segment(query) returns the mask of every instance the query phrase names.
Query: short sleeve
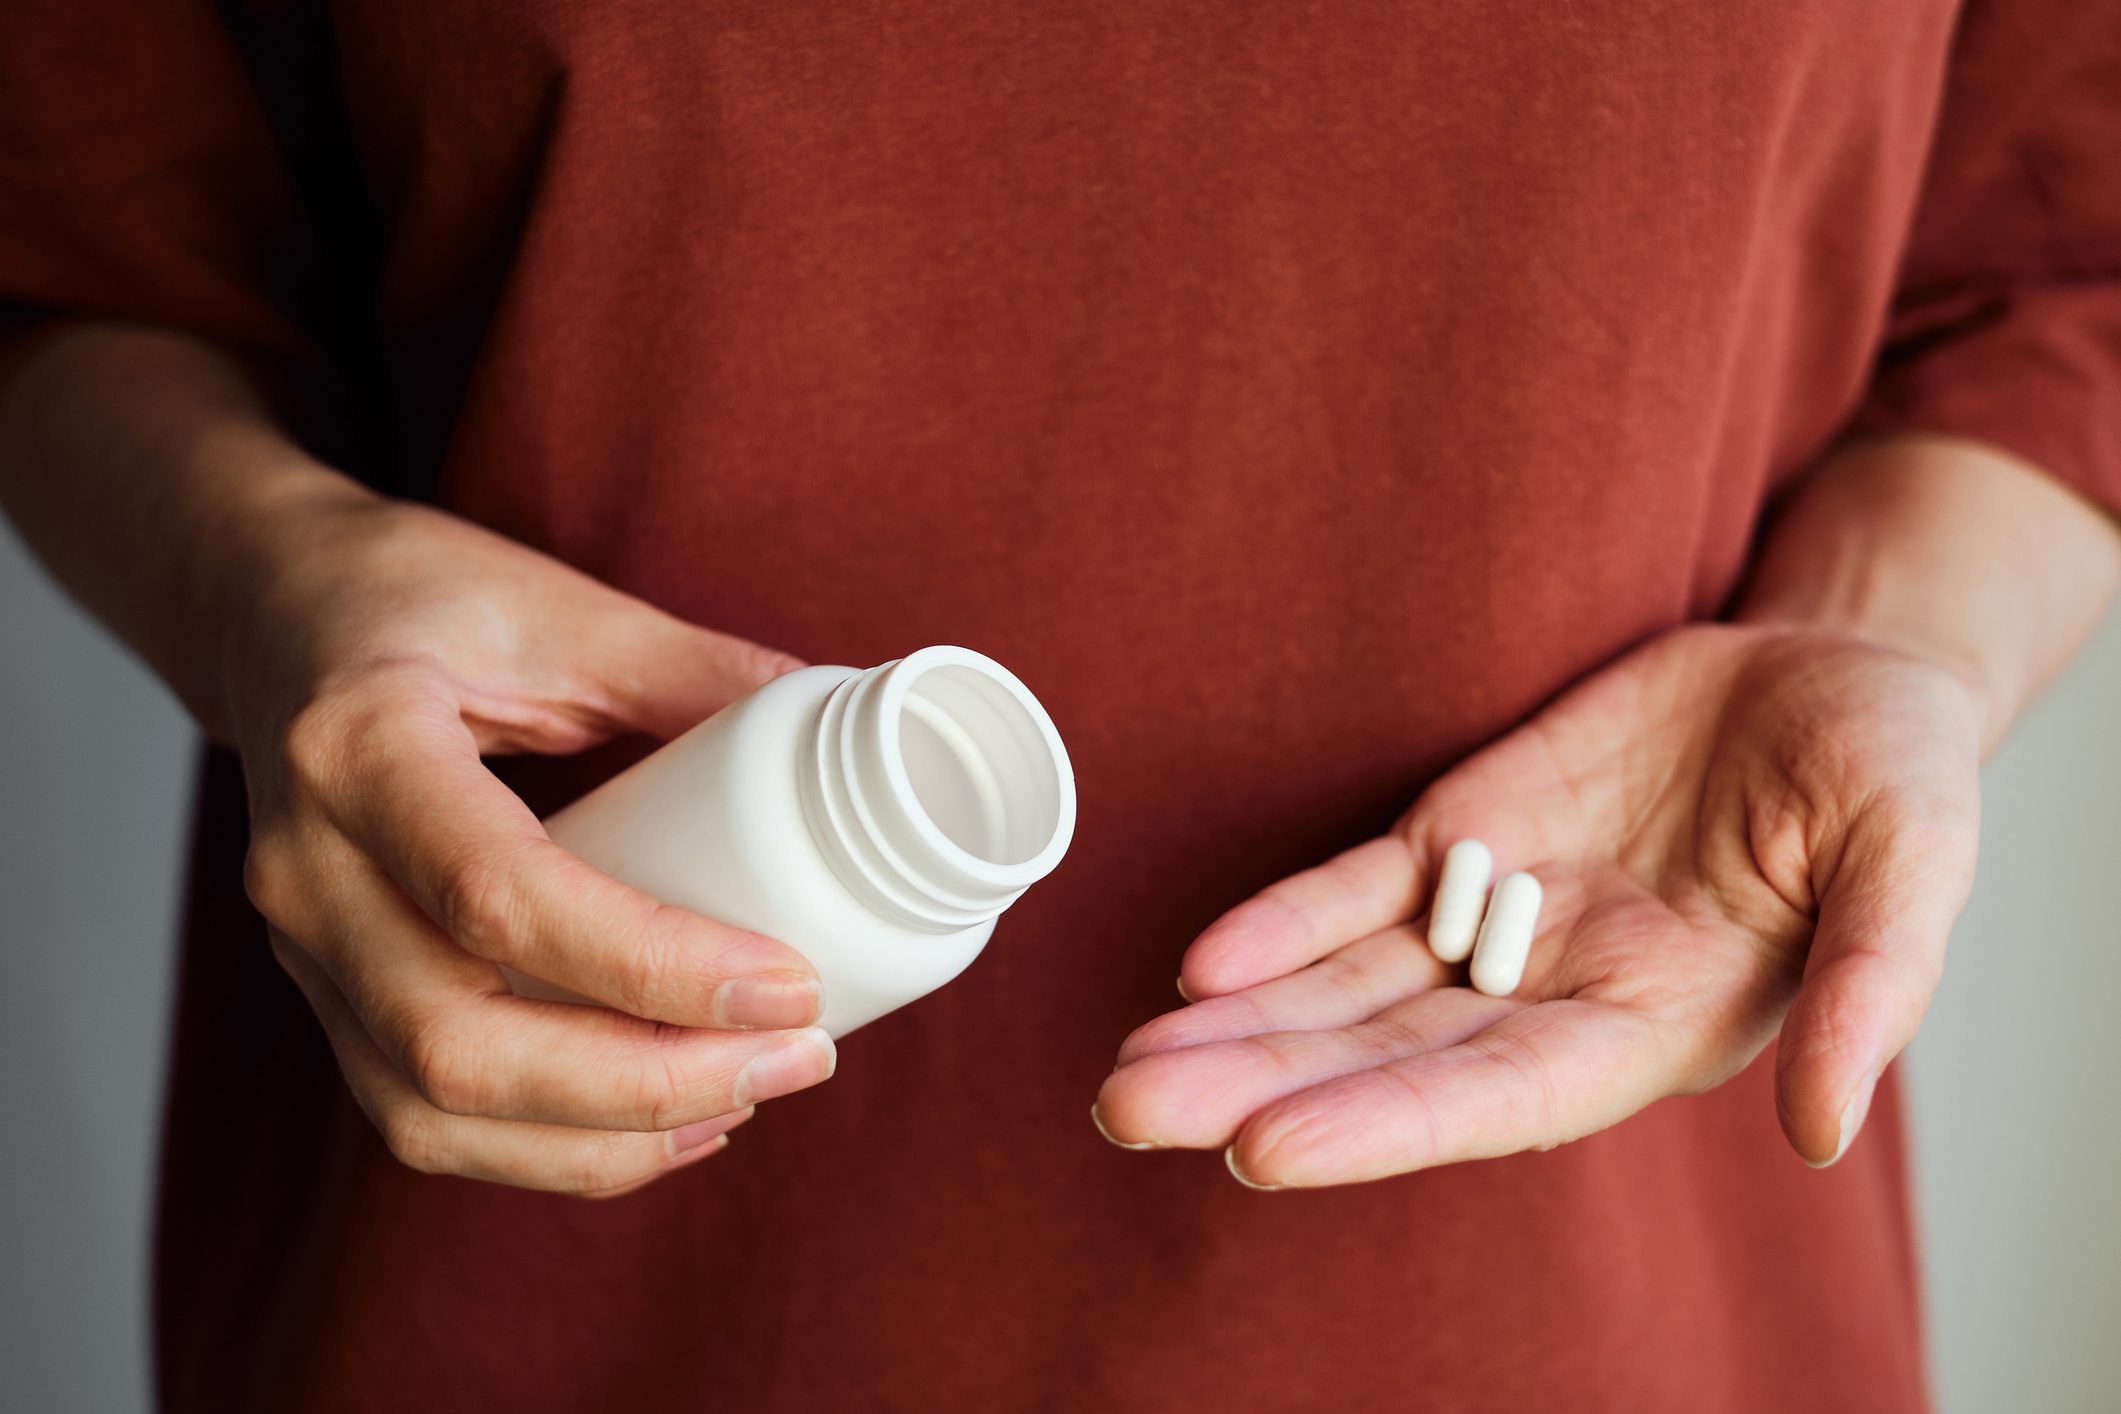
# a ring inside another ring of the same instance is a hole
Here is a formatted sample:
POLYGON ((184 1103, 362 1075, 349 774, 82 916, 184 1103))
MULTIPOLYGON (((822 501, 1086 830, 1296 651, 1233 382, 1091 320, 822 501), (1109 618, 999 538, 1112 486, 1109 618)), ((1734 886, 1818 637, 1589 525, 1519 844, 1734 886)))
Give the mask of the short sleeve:
POLYGON ((281 374, 314 356, 299 315, 316 262, 281 140, 256 84, 255 55, 224 16, 240 8, 194 0, 10 0, 0 7, 0 380, 46 337, 76 320, 110 319, 169 327, 211 339, 252 366, 281 374))
POLYGON ((1858 433, 1935 431, 1980 440, 2037 465, 2111 508, 2121 509, 2121 6, 2108 0, 1973 0, 1960 21, 1940 124, 1905 256, 1900 287, 1872 387, 1855 421, 1858 433))

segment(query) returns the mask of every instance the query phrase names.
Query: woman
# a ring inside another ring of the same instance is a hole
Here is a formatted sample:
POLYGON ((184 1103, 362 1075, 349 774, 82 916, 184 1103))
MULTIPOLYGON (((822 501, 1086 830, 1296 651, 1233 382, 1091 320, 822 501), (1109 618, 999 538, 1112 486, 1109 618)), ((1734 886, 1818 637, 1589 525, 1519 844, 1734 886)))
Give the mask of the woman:
POLYGON ((0 415, 6 507, 54 572, 166 677, 210 734, 164 1159, 156 1310, 161 1400, 168 1409, 1893 1410, 1925 1404, 1894 1058, 1915 1030, 1973 870, 1978 759, 2087 634, 2121 574, 2121 393, 2121 54, 2110 9, 2071 3, 1542 7, 1153 3, 296 6, 18 3, 0 20, 9 360, 0 415), (1076 847, 953 987, 850 1038, 837 1076, 807 963, 779 943, 656 906, 545 841, 536 817, 797 659, 869 665, 933 641, 989 650, 1037 690, 1069 739, 1082 800, 1076 847), (1548 901, 1524 986, 1487 999, 1419 945, 1439 851, 1468 836, 1545 881, 1548 901), (573 1009, 508 995, 503 962, 608 1003, 573 1009))

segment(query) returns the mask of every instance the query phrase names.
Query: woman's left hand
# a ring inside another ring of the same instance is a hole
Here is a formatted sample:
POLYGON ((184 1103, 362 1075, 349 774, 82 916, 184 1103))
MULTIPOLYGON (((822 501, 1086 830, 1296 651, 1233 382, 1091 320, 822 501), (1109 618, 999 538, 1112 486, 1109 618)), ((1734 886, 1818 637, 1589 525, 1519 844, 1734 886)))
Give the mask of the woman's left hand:
POLYGON ((1949 930, 1968 894, 1974 867, 1985 704, 1946 668, 1844 634, 1782 626, 1704 625, 1672 630, 1592 676, 1528 723, 1438 780, 1389 833, 1270 887, 1213 923, 1186 952, 1180 985, 1193 1002, 1128 1037, 1094 1112, 1113 1141, 1143 1147, 1225 1148, 1238 1177, 1258 1187, 1323 1186, 1558 1145, 1610 1126, 1663 1097, 1711 1088, 1745 1067, 1781 1029, 1775 1088, 1782 1126, 1799 1155, 1818 1165, 1838 1158, 1861 1125, 1879 1072, 1911 1039, 1939 977, 1949 930), (1506 999, 1481 995, 1427 951, 1425 913, 1444 850, 1463 837, 1489 844, 1499 872, 1530 870, 1546 889, 1524 982, 1506 999))

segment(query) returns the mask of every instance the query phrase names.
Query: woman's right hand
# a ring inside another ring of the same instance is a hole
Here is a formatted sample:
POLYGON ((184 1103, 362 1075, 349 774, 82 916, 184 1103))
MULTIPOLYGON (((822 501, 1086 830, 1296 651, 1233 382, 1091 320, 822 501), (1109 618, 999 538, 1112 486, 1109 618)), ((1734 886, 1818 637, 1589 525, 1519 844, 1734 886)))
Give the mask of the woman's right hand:
POLYGON ((576 752, 626 730, 670 737, 800 662, 769 648, 686 624, 530 549, 435 509, 380 498, 322 472, 275 502, 269 531, 244 537, 259 551, 220 593, 219 705, 244 764, 253 824, 245 881, 279 960, 319 1016, 353 1092, 396 1156, 416 1169, 587 1195, 621 1194, 718 1150, 757 1103, 825 1080, 835 1064, 814 970, 783 944, 652 900, 555 846, 530 810, 481 763, 483 753, 576 752), (515 997, 502 964, 606 1004, 606 1008, 515 997))

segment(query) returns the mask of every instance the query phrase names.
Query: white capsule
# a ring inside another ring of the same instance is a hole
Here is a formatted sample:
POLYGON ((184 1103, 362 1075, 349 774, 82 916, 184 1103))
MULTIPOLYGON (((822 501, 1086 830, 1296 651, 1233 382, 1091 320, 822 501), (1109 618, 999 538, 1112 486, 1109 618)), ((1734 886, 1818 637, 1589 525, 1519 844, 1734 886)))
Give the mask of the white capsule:
POLYGON ((1515 991, 1522 981, 1543 898, 1543 888, 1532 874, 1517 871, 1504 877, 1495 888, 1480 930, 1469 974, 1475 988, 1492 996, 1506 996, 1515 991))
POLYGON ((1463 962, 1473 950, 1480 929, 1494 862, 1489 849, 1479 840, 1463 839, 1453 844, 1445 854, 1430 915, 1428 943, 1433 954, 1444 963, 1463 962))

